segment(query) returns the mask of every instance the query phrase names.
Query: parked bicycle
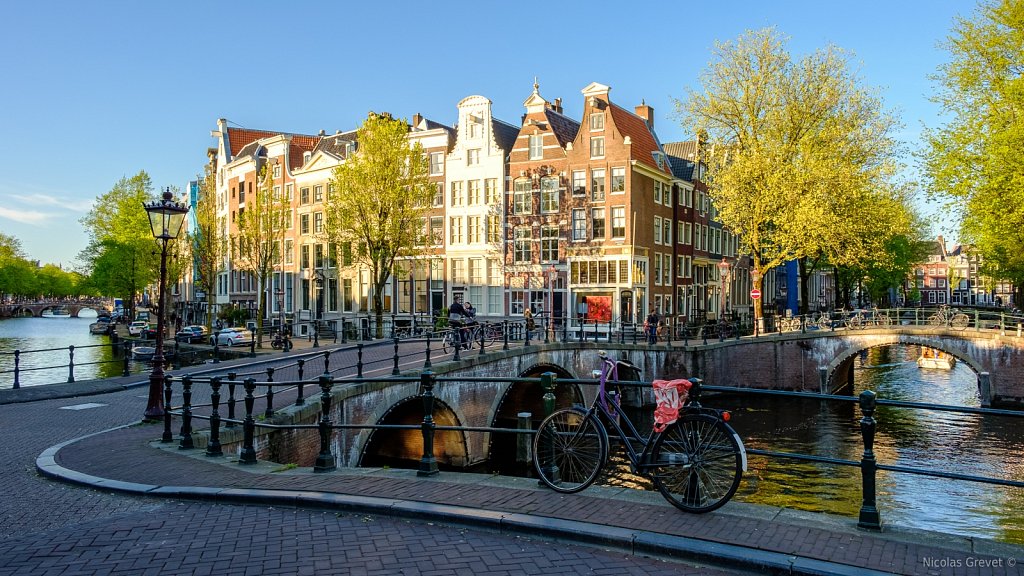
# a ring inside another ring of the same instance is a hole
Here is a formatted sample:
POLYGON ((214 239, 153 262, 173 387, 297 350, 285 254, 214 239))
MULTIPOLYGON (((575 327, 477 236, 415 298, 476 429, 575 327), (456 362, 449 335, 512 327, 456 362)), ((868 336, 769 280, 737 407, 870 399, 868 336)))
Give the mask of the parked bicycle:
POLYGON ((779 317, 778 324, 780 332, 793 331, 799 331, 802 325, 801 318, 797 316, 791 317, 779 317))
POLYGON ((893 322, 892 318, 885 312, 880 311, 877 306, 873 306, 870 318, 872 324, 876 326, 887 327, 891 326, 893 322))
POLYGON ((470 326, 459 328, 453 328, 446 331, 442 339, 442 349, 445 354, 455 351, 456 346, 460 346, 464 349, 470 349, 476 343, 480 342, 482 336, 485 347, 491 345, 497 340, 503 338, 501 324, 486 323, 484 324, 475 324, 470 326), (465 341, 461 340, 464 335, 465 341), (464 332, 460 336, 460 331, 464 332))
POLYGON ((945 304, 940 306, 936 312, 928 318, 928 324, 932 326, 940 326, 944 325, 956 330, 963 330, 970 324, 970 317, 966 314, 960 312, 945 304))
POLYGON ((831 315, 828 311, 823 311, 817 319, 812 323, 820 330, 831 330, 833 326, 832 321, 831 315))
POLYGON ((609 437, 605 422, 611 426, 624 448, 633 471, 648 477, 667 500, 681 510, 697 513, 709 512, 722 506, 735 494, 746 465, 746 452, 741 440, 728 423, 730 412, 702 407, 699 403, 700 380, 687 380, 689 388, 677 397, 679 416, 659 431, 652 430, 644 439, 620 406, 620 393, 607 390, 610 382, 614 388, 619 381, 619 366, 637 371, 635 366, 623 361, 613 361, 601 350, 601 369, 593 371, 599 385, 597 397, 587 410, 578 405, 557 410, 542 422, 534 438, 533 451, 534 466, 542 482, 560 493, 576 493, 594 483, 609 458, 609 437))

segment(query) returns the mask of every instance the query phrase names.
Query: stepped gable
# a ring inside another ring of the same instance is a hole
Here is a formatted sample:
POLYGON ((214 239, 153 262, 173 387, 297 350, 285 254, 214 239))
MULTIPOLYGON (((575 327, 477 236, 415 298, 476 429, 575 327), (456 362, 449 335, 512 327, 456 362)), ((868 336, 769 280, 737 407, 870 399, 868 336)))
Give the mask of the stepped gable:
POLYGON ((696 165, 696 141, 692 141, 664 143, 663 148, 669 159, 674 175, 689 182, 693 180, 693 175, 696 165))
POLYGON ((652 129, 648 126, 647 121, 635 114, 624 109, 613 103, 609 102, 609 108, 615 126, 624 137, 628 136, 631 141, 631 154, 632 158, 645 164, 655 170, 671 175, 672 173, 669 163, 665 162, 661 168, 658 167, 653 155, 655 153, 664 153, 652 129))

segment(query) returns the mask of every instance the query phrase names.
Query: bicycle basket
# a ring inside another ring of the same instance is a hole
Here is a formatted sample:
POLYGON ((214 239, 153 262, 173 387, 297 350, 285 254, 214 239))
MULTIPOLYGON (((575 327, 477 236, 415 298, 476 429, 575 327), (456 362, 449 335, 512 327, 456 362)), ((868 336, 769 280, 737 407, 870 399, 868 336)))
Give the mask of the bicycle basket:
POLYGON ((692 383, 687 379, 676 379, 674 380, 653 380, 653 389, 657 405, 654 415, 654 431, 660 433, 677 420, 679 415, 679 411, 685 403, 692 383))

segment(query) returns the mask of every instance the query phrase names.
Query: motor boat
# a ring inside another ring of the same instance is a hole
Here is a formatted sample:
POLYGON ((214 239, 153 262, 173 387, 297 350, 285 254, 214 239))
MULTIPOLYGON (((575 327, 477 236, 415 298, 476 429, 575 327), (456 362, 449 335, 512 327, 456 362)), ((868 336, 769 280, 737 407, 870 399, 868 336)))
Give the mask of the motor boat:
POLYGON ((952 369, 955 365, 956 360, 953 356, 939 351, 923 347, 921 356, 917 359, 917 363, 920 368, 943 369, 952 369))

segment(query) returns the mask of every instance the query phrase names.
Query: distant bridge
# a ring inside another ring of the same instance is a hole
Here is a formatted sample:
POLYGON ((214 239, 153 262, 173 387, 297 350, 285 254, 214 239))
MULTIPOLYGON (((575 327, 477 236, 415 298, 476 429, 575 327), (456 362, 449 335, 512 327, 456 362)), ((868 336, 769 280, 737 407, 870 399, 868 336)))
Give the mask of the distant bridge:
POLYGON ((78 317, 80 311, 84 309, 90 309, 98 312, 103 311, 109 312, 113 310, 113 301, 108 299, 82 299, 70 301, 45 301, 25 303, 8 304, 0 307, 0 317, 26 316, 29 312, 33 317, 41 317, 47 310, 65 310, 73 317, 78 317))

